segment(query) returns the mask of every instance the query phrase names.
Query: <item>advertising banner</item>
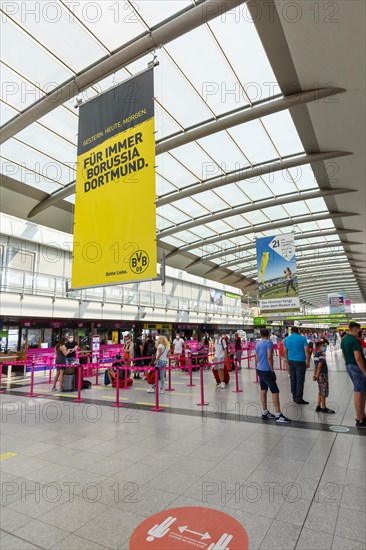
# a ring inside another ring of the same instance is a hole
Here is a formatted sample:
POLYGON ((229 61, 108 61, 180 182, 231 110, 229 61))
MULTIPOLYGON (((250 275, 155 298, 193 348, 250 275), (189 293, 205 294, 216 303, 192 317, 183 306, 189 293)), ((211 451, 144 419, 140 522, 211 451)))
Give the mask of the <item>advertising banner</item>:
POLYGON ((210 292, 210 303, 217 305, 223 305, 223 292, 219 290, 211 289, 210 292))
POLYGON ((258 272, 259 296, 260 307, 261 311, 282 310, 287 310, 298 311, 300 306, 296 268, 296 263, 294 234, 290 233, 261 238, 256 239, 257 262, 258 272))
POLYGON ((331 314, 344 313, 346 312, 345 298, 344 292, 336 292, 332 293, 328 293, 328 300, 330 312, 331 314))
POLYGON ((154 111, 153 69, 149 69, 80 106, 79 119, 78 152, 76 178, 76 190, 72 276, 72 289, 99 286, 156 278, 156 217, 154 111))

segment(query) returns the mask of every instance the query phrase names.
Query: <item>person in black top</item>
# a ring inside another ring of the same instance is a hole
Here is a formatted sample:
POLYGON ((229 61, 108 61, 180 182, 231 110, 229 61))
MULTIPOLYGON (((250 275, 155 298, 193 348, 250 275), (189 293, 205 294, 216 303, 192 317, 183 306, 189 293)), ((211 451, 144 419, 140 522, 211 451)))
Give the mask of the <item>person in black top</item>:
MULTIPOLYGON (((139 358, 143 356, 143 345, 141 337, 137 335, 134 341, 134 360, 135 358, 134 364, 136 367, 140 367, 143 365, 143 361, 138 359, 139 358)), ((134 373, 134 379, 139 379, 141 378, 140 374, 140 370, 135 370, 134 373)))
POLYGON ((66 360, 66 364, 71 364, 76 362, 76 357, 77 343, 74 339, 74 337, 72 333, 70 333, 67 338, 66 346, 65 346, 68 351, 66 360))
POLYGON ((326 346, 323 340, 316 342, 315 347, 314 356, 313 354, 315 368, 314 373, 313 380, 318 382, 318 400, 316 410, 316 412, 320 412, 334 415, 335 411, 326 407, 326 399, 329 394, 329 390, 328 369, 325 354, 326 356, 326 346))
POLYGON ((144 365, 146 366, 151 365, 154 360, 156 352, 155 341, 152 335, 153 334, 149 334, 144 344, 143 349, 143 357, 145 357, 144 361, 144 365))

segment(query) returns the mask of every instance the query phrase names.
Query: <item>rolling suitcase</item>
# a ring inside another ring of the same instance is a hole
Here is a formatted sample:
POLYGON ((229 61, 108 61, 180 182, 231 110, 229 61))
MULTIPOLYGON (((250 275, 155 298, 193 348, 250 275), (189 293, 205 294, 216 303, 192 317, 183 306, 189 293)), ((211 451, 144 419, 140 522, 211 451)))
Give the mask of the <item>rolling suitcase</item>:
MULTIPOLYGON (((228 384, 230 381, 230 377, 229 373, 225 367, 224 372, 224 380, 225 384, 228 384)), ((213 368, 212 371, 215 378, 217 384, 219 384, 221 382, 217 371, 213 368)))
MULTIPOLYGON (((119 382, 120 387, 122 390, 125 386, 125 381, 124 379, 120 379, 119 382)), ((128 377, 127 380, 127 385, 128 387, 133 385, 133 379, 128 377)), ((116 383, 117 383, 116 379, 117 378, 113 379, 113 384, 112 384, 114 388, 116 387, 116 383)))
POLYGON ((76 378, 74 374, 64 374, 63 381, 63 391, 65 392, 74 391, 76 390, 76 386, 75 379, 76 378))

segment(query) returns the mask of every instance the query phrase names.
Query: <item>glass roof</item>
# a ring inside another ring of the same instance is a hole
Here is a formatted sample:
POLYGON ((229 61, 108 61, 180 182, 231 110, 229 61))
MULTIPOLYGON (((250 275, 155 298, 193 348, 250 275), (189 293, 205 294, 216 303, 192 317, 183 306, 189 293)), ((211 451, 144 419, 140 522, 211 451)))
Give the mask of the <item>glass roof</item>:
MULTIPOLYGON (((194 0, 153 0, 86 2, 57 2, 45 3, 29 0, 18 4, 17 9, 2 7, 1 38, 2 62, 1 124, 3 125, 60 85, 162 22, 195 4, 194 0)), ((321 196, 303 201, 300 193, 320 190, 310 164, 297 167, 247 179, 238 178, 235 182, 185 198, 171 196, 171 203, 157 208, 158 235, 169 228, 173 233, 160 237, 161 244, 176 248, 197 244, 189 253, 200 257, 214 255, 212 262, 256 278, 255 237, 295 231, 300 261, 314 253, 300 248, 315 245, 318 253, 330 253, 336 249, 325 246, 340 241, 325 202, 321 196), (205 248, 205 238, 218 239, 205 248), (293 197, 292 203, 280 200, 288 195, 293 197), (217 220, 209 219, 212 214, 221 214, 217 220), (322 235, 326 230, 334 230, 334 234, 322 235), (235 231, 245 231, 244 235, 235 236, 235 231), (325 219, 311 219, 321 213, 325 219), (276 224, 274 229, 267 229, 272 222, 276 224), (186 228, 183 224, 192 222, 193 226, 186 228), (249 246, 245 253, 237 249, 249 246)), ((155 70, 156 138, 160 140, 202 124, 215 121, 218 116, 255 105, 282 93, 246 6, 242 5, 174 40, 133 62, 80 93, 78 98, 85 100, 145 68, 155 55, 159 63, 155 70)), ((285 110, 207 136, 159 155, 156 159, 157 171, 156 192, 157 198, 254 165, 277 161, 287 157, 304 155, 305 151, 289 111, 285 110)), ((74 181, 78 124, 78 112, 75 97, 50 112, 2 144, 1 170, 9 175, 11 166, 18 182, 51 193, 74 181)), ((74 195, 65 199, 73 205, 74 195)))

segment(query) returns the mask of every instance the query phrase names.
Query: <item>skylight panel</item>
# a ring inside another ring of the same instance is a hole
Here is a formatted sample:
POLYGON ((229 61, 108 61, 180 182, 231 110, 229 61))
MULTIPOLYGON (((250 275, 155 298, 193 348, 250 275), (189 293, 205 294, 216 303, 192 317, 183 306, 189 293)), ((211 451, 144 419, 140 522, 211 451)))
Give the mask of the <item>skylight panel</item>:
POLYGON ((262 121, 274 144, 282 157, 300 152, 304 152, 304 149, 288 109, 262 118, 262 121))
POLYGON ((213 111, 217 115, 248 105, 248 101, 241 88, 239 83, 224 58, 208 30, 204 25, 167 44, 166 48, 194 86, 204 100, 213 111))
POLYGON ((2 25, 2 60, 4 62, 33 83, 37 83, 37 86, 48 93, 55 89, 59 84, 73 76, 73 73, 67 69, 41 47, 25 33, 24 33, 13 23, 8 19, 2 25))

